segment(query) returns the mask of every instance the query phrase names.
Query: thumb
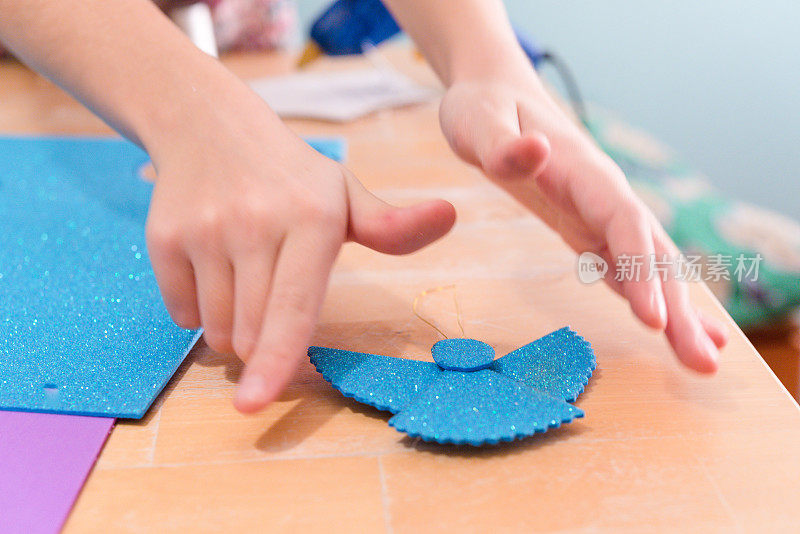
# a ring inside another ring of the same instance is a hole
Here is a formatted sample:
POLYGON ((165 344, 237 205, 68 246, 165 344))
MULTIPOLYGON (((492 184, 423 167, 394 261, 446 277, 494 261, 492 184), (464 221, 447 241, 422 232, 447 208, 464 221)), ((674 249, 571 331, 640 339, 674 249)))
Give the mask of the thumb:
POLYGON ((348 239, 380 252, 398 255, 411 253, 427 245, 443 236, 452 228, 456 217, 455 208, 445 200, 433 200, 402 208, 389 205, 368 192, 359 181, 352 176, 348 176, 349 216, 348 239))
POLYGON ((535 130, 530 131, 520 130, 520 119, 517 107, 513 102, 484 102, 478 106, 472 106, 465 114, 464 103, 451 100, 443 102, 440 114, 443 129, 448 140, 456 153, 464 160, 478 166, 491 178, 505 179, 528 178, 539 174, 547 162, 550 152, 550 145, 548 139, 542 132, 535 130))
POLYGON ((480 157, 483 169, 490 177, 504 179, 526 178, 538 175, 545 167, 550 151, 549 140, 540 132, 536 131, 531 133, 524 134, 500 135, 493 139, 487 139, 485 143, 486 147, 480 157))

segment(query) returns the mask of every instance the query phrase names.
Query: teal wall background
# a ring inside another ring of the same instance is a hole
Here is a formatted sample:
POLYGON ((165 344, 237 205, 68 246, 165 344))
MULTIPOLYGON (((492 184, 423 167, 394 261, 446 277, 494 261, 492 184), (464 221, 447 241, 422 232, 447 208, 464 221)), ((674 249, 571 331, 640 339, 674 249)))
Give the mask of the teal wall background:
MULTIPOLYGON (((506 0, 510 16, 517 26, 527 30, 539 43, 558 52, 571 67, 586 98, 612 110, 631 123, 654 134, 710 177, 712 182, 729 195, 770 207, 800 220, 800 6, 796 0, 669 0, 506 0)), ((298 0, 302 22, 306 25, 328 1, 298 0)))

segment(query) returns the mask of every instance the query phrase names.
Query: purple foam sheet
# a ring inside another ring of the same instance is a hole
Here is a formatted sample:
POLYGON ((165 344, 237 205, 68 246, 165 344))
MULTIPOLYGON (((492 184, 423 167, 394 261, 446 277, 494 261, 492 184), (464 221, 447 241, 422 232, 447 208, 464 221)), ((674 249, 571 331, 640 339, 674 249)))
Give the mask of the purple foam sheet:
POLYGON ((55 533, 61 529, 114 424, 114 418, 93 417, 53 414, 0 411, 0 532, 7 534, 24 533, 28 534, 55 533))

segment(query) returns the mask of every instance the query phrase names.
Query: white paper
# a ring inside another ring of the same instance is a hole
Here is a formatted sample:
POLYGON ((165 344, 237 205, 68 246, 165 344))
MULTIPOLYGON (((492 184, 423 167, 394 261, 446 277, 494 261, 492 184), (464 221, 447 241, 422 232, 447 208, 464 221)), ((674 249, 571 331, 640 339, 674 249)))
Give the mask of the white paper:
POLYGON ((375 111, 432 100, 438 96, 437 90, 423 86, 394 70, 379 68, 325 72, 302 72, 284 76, 264 78, 250 82, 251 87, 283 118, 304 118, 343 122, 355 119, 375 111))

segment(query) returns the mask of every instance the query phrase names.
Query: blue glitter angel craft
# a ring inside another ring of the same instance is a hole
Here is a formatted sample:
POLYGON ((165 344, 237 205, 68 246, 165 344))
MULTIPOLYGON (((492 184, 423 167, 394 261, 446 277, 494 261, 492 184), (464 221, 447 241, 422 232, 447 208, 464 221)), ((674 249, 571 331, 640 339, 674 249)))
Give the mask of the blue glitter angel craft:
POLYGON ((318 372, 345 396, 394 414, 388 425, 410 436, 444 444, 467 444, 478 446, 519 439, 560 426, 584 415, 583 411, 571 404, 583 390, 596 366, 594 353, 589 343, 568 327, 563 327, 496 360, 492 346, 474 339, 446 339, 433 344, 432 355, 435 363, 320 347, 310 347, 309 355, 318 372))

